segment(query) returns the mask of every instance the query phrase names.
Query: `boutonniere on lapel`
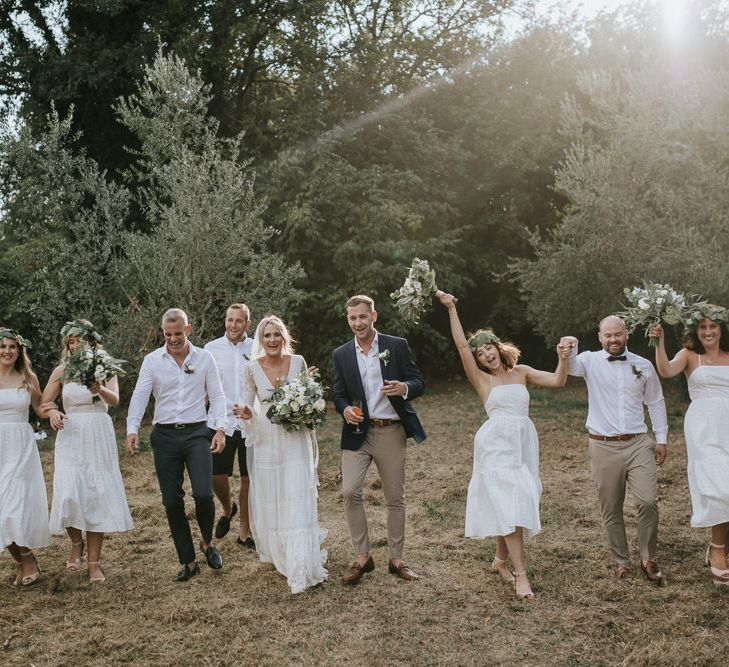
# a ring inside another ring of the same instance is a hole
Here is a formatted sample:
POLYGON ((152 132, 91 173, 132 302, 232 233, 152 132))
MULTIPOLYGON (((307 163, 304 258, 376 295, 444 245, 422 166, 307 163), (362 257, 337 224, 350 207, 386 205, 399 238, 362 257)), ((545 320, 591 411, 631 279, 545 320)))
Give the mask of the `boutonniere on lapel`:
POLYGON ((391 354, 389 349, 386 349, 378 354, 378 359, 385 365, 383 366, 387 366, 390 360, 390 358, 391 354))
POLYGON ((191 364, 188 363, 184 364, 183 370, 185 374, 191 374, 195 372, 195 367, 191 364))
POLYGON ((633 362, 632 361, 630 365, 632 373, 635 377, 636 381, 643 377, 643 371, 633 362))

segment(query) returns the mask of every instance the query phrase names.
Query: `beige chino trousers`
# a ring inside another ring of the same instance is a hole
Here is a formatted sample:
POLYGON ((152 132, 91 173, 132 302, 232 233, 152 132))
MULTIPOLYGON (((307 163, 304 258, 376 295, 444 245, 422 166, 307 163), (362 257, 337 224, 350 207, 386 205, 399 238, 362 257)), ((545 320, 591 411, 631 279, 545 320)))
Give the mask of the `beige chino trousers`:
POLYGON ((403 554, 406 508, 404 496, 405 484, 406 434, 400 423, 382 427, 369 427, 362 447, 357 450, 342 450, 342 486, 345 514, 356 554, 367 554, 370 549, 367 520, 363 504, 363 484, 370 465, 374 460, 381 480, 387 511, 387 527, 388 541, 391 559, 401 559, 403 554))
POLYGON ((631 490, 637 511, 637 524, 640 555, 643 561, 655 560, 659 517, 657 501, 657 478, 655 458, 655 445, 649 434, 642 434, 624 443, 589 439, 589 458, 592 477, 597 487, 599 504, 608 548, 619 566, 630 564, 628 545, 623 516, 623 510, 626 486, 631 490))

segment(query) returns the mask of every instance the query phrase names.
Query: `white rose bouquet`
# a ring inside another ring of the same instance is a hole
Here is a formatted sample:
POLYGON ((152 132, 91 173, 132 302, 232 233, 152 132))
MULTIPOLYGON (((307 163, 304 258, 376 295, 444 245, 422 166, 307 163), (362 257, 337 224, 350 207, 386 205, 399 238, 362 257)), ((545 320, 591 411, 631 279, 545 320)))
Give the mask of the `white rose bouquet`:
POLYGON ((437 290, 434 271, 430 269, 428 261, 415 258, 402 287, 390 295, 395 302, 396 307, 406 321, 410 321, 417 324, 425 309, 431 303, 431 298, 437 290))
POLYGON ((265 414, 271 422, 282 426, 289 432, 299 430, 304 426, 310 429, 316 429, 324 423, 326 415, 326 404, 324 396, 325 390, 319 379, 318 373, 313 378, 305 369, 298 376, 274 389, 270 398, 264 399, 264 403, 272 403, 265 414))
POLYGON ((650 329, 657 324, 664 324, 672 326, 678 325, 689 317, 695 307, 694 303, 686 298, 684 294, 675 290, 668 284, 651 283, 644 281, 643 287, 624 288, 624 293, 628 302, 625 310, 616 314, 623 318, 630 332, 641 326, 644 330, 645 336, 649 338, 649 346, 655 348, 658 344, 658 339, 649 336, 650 329))
MULTIPOLYGON (((74 382, 90 388, 94 384, 118 376, 127 374, 122 365, 127 361, 111 357, 103 348, 86 345, 71 353, 65 362, 63 373, 61 377, 61 382, 74 382)), ((100 401, 99 396, 94 396, 92 401, 96 402, 100 401)))

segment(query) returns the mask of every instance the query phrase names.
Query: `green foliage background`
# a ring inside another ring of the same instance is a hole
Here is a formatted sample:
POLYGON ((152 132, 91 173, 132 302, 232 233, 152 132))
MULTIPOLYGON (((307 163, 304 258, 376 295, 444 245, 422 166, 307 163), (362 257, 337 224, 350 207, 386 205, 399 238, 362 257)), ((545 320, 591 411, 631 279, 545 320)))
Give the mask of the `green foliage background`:
POLYGON ((90 317, 107 333, 110 351, 133 361, 160 342, 157 320, 168 305, 188 309, 198 344, 221 334, 224 306, 240 299, 252 307, 254 320, 272 311, 290 323, 308 360, 328 370, 330 350, 349 336, 342 305, 350 294, 363 291, 376 298, 382 330, 408 336, 423 368, 430 373, 454 373, 457 356, 450 354, 445 314, 435 309, 415 329, 400 320, 389 299, 414 255, 429 258, 440 286, 456 293, 467 329, 489 324, 523 346, 528 363, 553 364, 547 345, 566 332, 589 338, 599 317, 619 308, 622 289, 644 278, 664 282, 727 304, 727 135, 729 26, 720 2, 694 2, 681 40, 670 40, 652 3, 633 3, 620 14, 592 19, 538 19, 521 0, 240 2, 0 0, 0 85, 6 121, 0 141, 0 321, 21 330, 35 341, 34 361, 44 375, 57 360, 60 325, 73 317, 90 317), (526 17, 518 34, 503 24, 516 10, 526 17))

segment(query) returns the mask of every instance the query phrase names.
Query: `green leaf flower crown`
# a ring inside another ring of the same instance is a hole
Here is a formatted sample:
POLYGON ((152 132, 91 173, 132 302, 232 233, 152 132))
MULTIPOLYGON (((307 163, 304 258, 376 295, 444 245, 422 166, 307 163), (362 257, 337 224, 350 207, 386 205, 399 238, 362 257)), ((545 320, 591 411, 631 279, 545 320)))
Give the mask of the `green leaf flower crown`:
POLYGON ((76 336, 82 338, 91 338, 97 342, 101 342, 102 338, 101 334, 96 329, 90 321, 83 319, 75 319, 72 321, 66 322, 60 332, 62 336, 76 336))
POLYGON ((684 324, 689 329, 694 331, 697 327, 699 322, 706 319, 721 323, 729 323, 729 310, 722 306, 704 302, 695 304, 689 317, 685 320, 684 324))
POLYGON ((471 350, 475 352, 480 346, 500 343, 500 339, 492 332, 486 331, 482 331, 467 342, 471 350))
POLYGON ((12 329, 6 328, 0 328, 0 339, 4 338, 13 339, 22 347, 29 350, 32 346, 31 342, 25 338, 16 331, 12 329))

